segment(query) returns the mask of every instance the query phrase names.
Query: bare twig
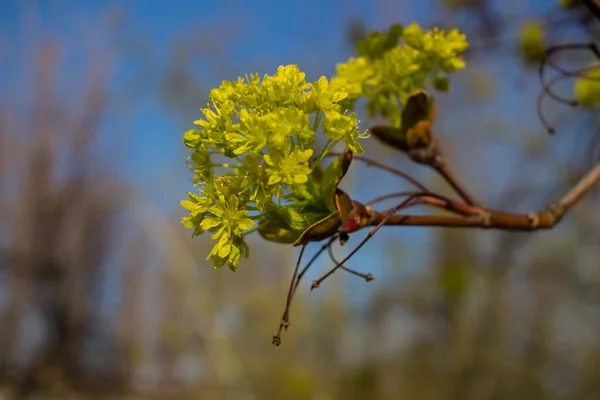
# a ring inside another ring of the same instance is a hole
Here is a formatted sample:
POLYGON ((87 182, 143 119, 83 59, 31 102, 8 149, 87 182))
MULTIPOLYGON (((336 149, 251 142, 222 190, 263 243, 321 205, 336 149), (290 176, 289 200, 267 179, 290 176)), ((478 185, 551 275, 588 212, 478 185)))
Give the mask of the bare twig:
MULTIPOLYGON (((427 192, 431 192, 428 188, 417 180, 404 172, 388 166, 382 163, 364 156, 354 154, 353 159, 363 162, 369 166, 373 166, 386 171, 392 174, 399 176, 418 188, 422 191, 427 192)), ((325 156, 335 156, 337 157, 342 156, 342 153, 330 152, 325 156)))
MULTIPOLYGON (((374 279, 373 275, 370 273, 362 273, 358 271, 348 268, 342 265, 341 264, 340 268, 350 273, 365 279, 366 283, 374 279)), ((333 249, 330 245, 328 248, 328 253, 330 258, 336 265, 339 264, 333 253, 333 249)))
POLYGON ((321 277, 318 279, 313 281, 312 285, 312 289, 316 288, 327 278, 334 273, 345 263, 365 244, 371 239, 374 235, 387 221, 396 212, 403 207, 410 203, 416 196, 412 195, 388 211, 385 215, 385 217, 380 220, 375 228, 369 232, 365 238, 340 262, 335 265, 334 267, 321 277))
POLYGON ((597 163, 587 174, 583 176, 573 188, 563 196, 563 198, 559 201, 559 205, 564 208, 565 212, 569 209, 595 185, 600 179, 600 163, 597 163))
POLYGON ((433 140, 429 146, 425 148, 419 148, 410 150, 409 157, 416 162, 430 167, 437 171, 461 198, 469 205, 480 207, 481 206, 459 181, 450 170, 446 163, 441 150, 440 149, 437 140, 433 140))
POLYGON ((311 259, 298 275, 295 284, 292 295, 293 298, 302 278, 311 266, 324 251, 328 248, 330 248, 334 241, 340 236, 334 235, 315 253, 311 259))
MULTIPOLYGON (((316 288, 354 255, 382 226, 387 225, 458 227, 476 227, 488 229, 518 230, 529 231, 553 228, 569 209, 600 180, 600 162, 582 178, 559 202, 551 204, 548 208, 538 213, 514 214, 465 205, 462 206, 470 207, 468 216, 449 216, 393 215, 400 209, 406 206, 419 197, 440 200, 434 195, 416 193, 408 196, 404 201, 386 212, 375 212, 370 225, 374 227, 357 247, 352 250, 345 258, 319 279, 313 281, 312 288, 316 288)), ((453 202, 458 208, 461 203, 453 202)))
MULTIPOLYGON (((281 335, 283 328, 287 328, 289 325, 289 312, 293 299, 301 280, 305 274, 323 252, 328 248, 330 258, 336 262, 332 252, 332 245, 340 236, 338 233, 329 239, 313 256, 302 270, 296 276, 303 252, 306 246, 306 245, 302 247, 292 279, 293 287, 291 285, 289 290, 285 308, 280 325, 278 329, 278 333, 273 337, 273 344, 278 347, 281 343, 281 335)), ((374 279, 373 275, 369 273, 362 273, 341 265, 342 269, 350 273, 358 276, 364 279, 368 282, 374 279)))
POLYGON ((415 196, 415 200, 403 208, 424 204, 444 209, 450 212, 465 216, 476 215, 480 215, 482 209, 479 207, 468 205, 448 198, 436 193, 403 192, 397 192, 379 196, 364 204, 367 205, 371 205, 386 200, 399 197, 415 196))
POLYGON ((272 341, 273 345, 278 346, 281 344, 281 333, 285 327, 286 331, 289 324, 289 311, 292 299, 294 293, 294 289, 297 275, 302 256, 307 245, 303 245, 300 252, 296 265, 294 269, 293 276, 290 282, 290 285, 287 296, 285 309, 282 318, 282 320, 279 326, 277 334, 273 337, 272 341))
POLYGON ((600 21, 600 5, 597 0, 581 0, 588 9, 593 16, 599 21, 600 21))
POLYGON ((459 181, 450 170, 445 162, 441 156, 438 160, 433 167, 468 205, 479 206, 479 203, 475 199, 466 189, 459 181))
POLYGON ((537 113, 546 130, 551 134, 555 134, 555 129, 548 123, 543 114, 542 105, 544 99, 546 95, 558 102, 571 107, 577 107, 580 103, 574 99, 566 99, 556 94, 552 89, 555 84, 565 79, 579 77, 594 81, 600 80, 600 77, 593 77, 586 73, 590 71, 597 70, 600 66, 599 64, 574 70, 567 70, 558 65, 554 60, 554 55, 562 51, 575 50, 585 50, 589 51, 600 61, 600 51, 595 43, 566 43, 568 44, 552 46, 548 49, 540 64, 538 71, 538 76, 543 89, 538 96, 537 101, 537 113), (545 79, 545 71, 547 64, 560 74, 554 77, 548 83, 545 79))
POLYGON ((588 173, 582 177, 574 187, 565 194, 561 200, 552 204, 546 209, 538 213, 514 214, 497 211, 482 209, 479 215, 467 217, 443 216, 399 215, 390 216, 386 213, 377 212, 371 224, 379 226, 382 221, 387 225, 426 226, 463 227, 477 227, 487 229, 515 230, 530 231, 552 228, 560 221, 567 211, 591 189, 600 179, 600 163, 597 163, 588 173))

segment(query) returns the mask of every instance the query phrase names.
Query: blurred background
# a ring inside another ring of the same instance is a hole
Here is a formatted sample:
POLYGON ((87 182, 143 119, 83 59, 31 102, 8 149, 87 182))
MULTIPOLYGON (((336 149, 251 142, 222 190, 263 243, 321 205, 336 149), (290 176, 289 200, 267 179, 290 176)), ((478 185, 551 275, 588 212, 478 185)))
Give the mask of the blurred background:
MULTIPOLYGON (((325 256, 301 288, 292 309, 292 326, 277 349, 270 342, 279 322, 297 249, 253 239, 250 259, 241 262, 238 272, 215 270, 205 259, 211 238, 193 238, 179 223, 186 211, 178 204, 192 188, 181 136, 199 116, 211 88, 245 73, 274 74, 278 65, 297 63, 310 80, 335 74, 335 64, 352 56, 354 43, 366 33, 395 23, 458 28, 470 37, 466 69, 453 77, 451 92, 436 95, 438 110, 435 131, 452 166, 468 188, 487 205, 509 211, 538 211, 556 199, 598 159, 599 113, 545 101, 544 114, 558 131, 556 136, 547 135, 537 115, 536 100, 541 90, 537 75, 538 60, 522 50, 532 26, 547 44, 595 41, 599 25, 577 1, 402 0, 208 1, 130 1, 4 0, 0 2, 0 399, 600 399, 600 226, 597 195, 588 195, 554 230, 532 234, 450 229, 383 228, 348 265, 376 276, 369 284, 348 274, 336 274, 310 294, 310 281, 332 265, 325 256)), ((342 185, 354 198, 365 202, 377 194, 405 189, 402 182, 356 163, 342 185)), ((441 192, 451 194, 438 177, 369 139, 366 154, 413 174, 441 192)), ((567 62, 589 63, 591 59, 575 52, 563 57, 567 62)), ((361 232, 335 252, 340 256, 363 237, 361 232)), ((572 81, 557 87, 571 98, 572 81)))

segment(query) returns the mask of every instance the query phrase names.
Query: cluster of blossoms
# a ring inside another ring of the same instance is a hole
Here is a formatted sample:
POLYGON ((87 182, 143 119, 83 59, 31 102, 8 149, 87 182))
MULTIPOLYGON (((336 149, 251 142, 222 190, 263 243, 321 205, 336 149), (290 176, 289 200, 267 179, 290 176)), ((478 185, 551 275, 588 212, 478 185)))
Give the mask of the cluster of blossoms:
MULTIPOLYGON (((339 84, 331 83, 323 76, 316 83, 307 83, 304 74, 294 65, 279 67, 276 74, 262 79, 257 75, 250 75, 233 82, 225 81, 210 93, 211 104, 202 110, 204 118, 194 122, 201 128, 186 131, 183 142, 191 149, 190 164, 195 173, 194 182, 200 194, 189 192, 189 199, 181 204, 191 212, 183 221, 186 227, 193 228, 197 236, 207 230, 213 231, 212 238, 217 241, 209 255, 216 267, 227 264, 235 270, 241 256, 249 251, 243 237, 252 231, 256 221, 266 223, 277 218, 284 220, 279 225, 295 232, 302 232, 320 216, 302 215, 297 211, 311 205, 318 210, 320 197, 310 176, 324 155, 340 141, 345 141, 347 147, 354 152, 364 152, 357 140, 365 136, 359 132, 356 114, 342 110, 339 102, 347 97, 347 93, 339 84), (328 139, 319 156, 315 157, 312 147, 320 130, 328 139)), ((266 227, 265 234, 272 233, 266 227)))
POLYGON ((405 28, 395 25, 386 34, 371 34, 358 45, 359 57, 338 66, 338 75, 329 80, 323 76, 314 83, 306 82, 305 75, 295 65, 281 66, 273 76, 248 75, 235 81, 224 81, 220 87, 210 92, 210 104, 202 110, 203 118, 194 123, 200 127, 185 132, 183 143, 192 150, 188 162, 194 173, 194 185, 197 190, 181 203, 190 213, 183 220, 184 226, 194 229, 195 236, 210 231, 216 243, 208 256, 217 268, 227 264, 235 271, 242 255, 247 256, 249 250, 244 238, 256 230, 267 240, 292 244, 306 229, 332 212, 332 194, 339 181, 339 163, 323 170, 319 163, 338 142, 344 142, 350 152, 363 153, 359 140, 368 136, 360 130, 356 114, 350 111, 358 97, 366 97, 368 113, 390 118, 398 127, 402 105, 409 93, 432 83, 442 88, 443 73, 455 71, 464 65, 459 55, 467 46, 464 36, 453 30, 447 33, 437 30, 425 33, 415 24, 405 28), (319 151, 313 150, 319 131, 327 140, 319 151))
POLYGON ((359 57, 350 59, 347 63, 338 65, 335 81, 347 88, 348 92, 345 106, 351 106, 358 98, 363 97, 367 100, 366 109, 370 117, 381 116, 390 120, 393 126, 401 127, 402 107, 410 94, 433 85, 437 90, 446 91, 450 88, 447 75, 466 66, 460 54, 468 48, 467 37, 456 30, 444 31, 437 29, 425 32, 415 23, 403 28, 399 25, 393 25, 386 33, 374 32, 357 45, 359 57), (404 43, 398 44, 399 38, 404 43))
POLYGON ((600 68, 596 67, 588 67, 586 71, 580 74, 574 83, 574 92, 575 98, 581 106, 592 108, 600 106, 600 68))

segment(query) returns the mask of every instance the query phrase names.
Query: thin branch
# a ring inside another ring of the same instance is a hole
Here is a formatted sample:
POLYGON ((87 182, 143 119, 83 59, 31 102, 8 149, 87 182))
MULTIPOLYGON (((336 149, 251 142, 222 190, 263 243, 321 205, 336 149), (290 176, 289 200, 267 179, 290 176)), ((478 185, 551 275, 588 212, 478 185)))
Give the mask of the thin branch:
MULTIPOLYGON (((341 265, 340 268, 350 273, 365 279, 366 283, 374 279, 373 275, 370 273, 362 273, 344 266, 345 265, 341 265)), ((330 258, 336 265, 339 264, 333 253, 332 245, 328 247, 328 253, 330 258)))
POLYGON ((401 192, 391 193, 379 196, 376 197, 369 201, 364 204, 366 205, 371 205, 387 200, 400 197, 406 197, 411 195, 415 192, 411 192, 407 191, 408 192, 401 192))
POLYGON ((297 262, 294 269, 293 276, 290 282, 290 286, 288 290, 285 309, 282 318, 282 320, 279 326, 277 334, 273 336, 272 343, 273 345, 278 346, 281 344, 281 333, 285 327, 286 331, 289 324, 289 311, 294 291, 295 284, 301 259, 307 245, 303 245, 300 252, 297 262))
POLYGON ((593 16, 599 21, 600 21, 600 5, 597 0, 581 0, 588 9, 593 16))
POLYGON ((553 92, 552 87, 557 83, 562 80, 568 79, 569 76, 558 75, 552 79, 546 84, 544 84, 544 89, 539 94, 536 101, 536 109, 538 117, 542 123, 549 134, 555 134, 555 129, 547 120, 544 115, 542 107, 543 105, 543 101, 547 95, 558 102, 566 105, 570 107, 576 107, 580 104, 575 100, 571 100, 565 99, 557 95, 553 92))
POLYGON ((448 198, 442 195, 435 193, 403 192, 396 193, 391 193, 377 197, 364 204, 367 205, 371 205, 386 200, 399 197, 415 196, 415 201, 411 202, 402 208, 420 205, 427 205, 442 209, 461 215, 465 216, 480 215, 482 208, 480 207, 468 205, 448 198))
POLYGON ((311 266, 324 251, 328 248, 330 248, 333 243, 339 236, 337 234, 332 237, 317 251, 298 275, 296 279, 295 285, 293 290, 292 297, 294 296, 302 278, 311 266))
POLYGON ((565 212, 569 209, 587 193, 600 179, 600 163, 598 163, 585 175, 578 182, 570 191, 565 194, 558 204, 563 208, 564 208, 565 212))
POLYGON ((600 179, 600 163, 598 163, 570 190, 566 193, 560 201, 551 205, 546 209, 538 213, 514 214, 490 210, 482 210, 479 216, 464 217, 444 216, 400 215, 389 216, 388 213, 377 212, 371 224, 378 226, 383 220, 385 225, 457 227, 477 227, 485 229, 495 229, 525 231, 530 231, 553 228, 562 218, 568 210, 590 190, 600 179))
POLYGON ((434 139, 428 147, 412 149, 408 152, 410 159, 420 164, 428 166, 432 168, 438 172, 453 189, 467 204, 472 206, 481 207, 479 203, 466 189, 459 181, 450 170, 446 163, 438 142, 434 139))
POLYGON ((480 205, 475 199, 466 189, 459 181, 450 170, 445 162, 441 156, 440 156, 436 163, 432 166, 446 181, 465 202, 469 205, 475 206, 479 207, 480 205))
MULTIPOLYGON (((289 323, 289 312, 293 299, 301 280, 305 274, 323 252, 328 248, 330 258, 336 262, 332 250, 332 245, 334 241, 340 237, 340 235, 336 234, 329 239, 313 256, 299 274, 297 273, 302 256, 306 245, 302 247, 296 266, 292 280, 293 286, 289 290, 285 308, 277 334, 273 338, 272 342, 275 346, 279 346, 281 343, 281 335, 284 328, 287 330, 289 323)), ((341 269, 358 276, 368 281, 375 280, 371 273, 362 273, 341 265, 341 269)))
POLYGON ((367 243, 384 224, 386 224, 387 220, 391 217, 400 209, 410 203, 416 196, 409 196, 409 197, 388 211, 385 215, 376 225, 377 225, 373 230, 369 231, 367 235, 341 262, 337 263, 334 267, 321 277, 318 279, 313 281, 311 289, 318 288, 322 282, 334 273, 356 253, 361 248, 367 243))
MULTIPOLYGON (((382 163, 364 156, 354 154, 353 159, 363 162, 369 166, 373 166, 386 171, 392 174, 399 176, 418 188, 422 191, 427 192, 431 192, 428 188, 417 180, 404 172, 388 166, 382 163)), ((343 153, 331 152, 326 155, 329 156, 334 156, 339 157, 343 153)))
POLYGON ((555 134, 555 129, 548 123, 543 114, 542 107, 543 101, 546 95, 558 102, 576 108, 579 104, 577 100, 573 99, 566 99, 556 94, 552 89, 555 84, 565 79, 577 77, 583 78, 594 81, 600 80, 600 77, 590 77, 587 72, 598 69, 599 65, 572 70, 567 70, 558 65, 554 60, 554 55, 562 51, 575 50, 588 50, 600 61, 600 51, 595 43, 568 43, 568 44, 552 46, 547 51, 538 68, 538 76, 543 89, 538 96, 537 101, 537 113, 546 130, 551 134, 555 134), (545 72, 547 64, 560 74, 547 82, 545 78, 545 72))
POLYGON ((563 68, 555 62, 554 55, 559 52, 571 50, 587 50, 591 52, 596 59, 600 61, 600 51, 595 43, 591 42, 587 43, 570 43, 553 46, 547 49, 546 54, 541 63, 538 71, 538 75, 541 83, 544 84, 543 74, 544 74, 546 64, 547 64, 562 75, 567 76, 583 77, 595 81, 600 80, 600 77, 590 77, 585 74, 588 72, 597 69, 599 65, 595 65, 581 68, 574 70, 568 70, 563 68))

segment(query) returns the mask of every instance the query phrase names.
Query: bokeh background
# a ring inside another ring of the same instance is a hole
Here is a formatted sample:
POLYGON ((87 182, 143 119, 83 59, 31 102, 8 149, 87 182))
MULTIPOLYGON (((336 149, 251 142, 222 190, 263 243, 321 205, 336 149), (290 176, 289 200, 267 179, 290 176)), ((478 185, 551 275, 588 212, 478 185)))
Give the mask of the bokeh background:
MULTIPOLYGON (((278 65, 297 63, 311 81, 335 73, 335 65, 353 55, 353 44, 366 32, 398 23, 460 28, 471 40, 466 69, 454 76, 450 93, 436 94, 438 113, 435 129, 450 164, 470 190, 487 205, 509 211, 539 211, 563 193, 597 158, 598 114, 546 101, 543 110, 559 133, 547 136, 535 109, 540 88, 536 65, 526 63, 518 50, 524 25, 536 21, 545 26, 547 43, 586 42, 598 38, 598 24, 582 6, 562 7, 570 1, 468 0, 142 1, 4 0, 0 2, 0 398, 5 399, 559 399, 600 399, 600 225, 596 193, 585 198, 555 230, 531 234, 449 229, 383 228, 348 265, 376 276, 369 284, 348 274, 336 274, 311 294, 307 279, 292 307, 292 324, 279 348, 272 347, 297 249, 256 239, 238 271, 215 270, 204 259, 211 245, 206 238, 192 238, 179 222, 185 211, 178 203, 192 187, 181 136, 199 116, 211 88, 245 73, 274 73, 278 65)), ((405 188, 401 181, 356 163, 342 185, 358 201, 405 188)), ((365 146, 367 154, 411 173, 444 193, 451 194, 438 177, 370 139, 365 146)), ((339 257, 362 238, 362 232, 336 251, 339 257)), ((332 264, 325 256, 312 273, 316 277, 332 264)), ((589 63, 591 59, 572 54, 565 61, 589 63)), ((558 87, 571 97, 572 82, 558 87)))

